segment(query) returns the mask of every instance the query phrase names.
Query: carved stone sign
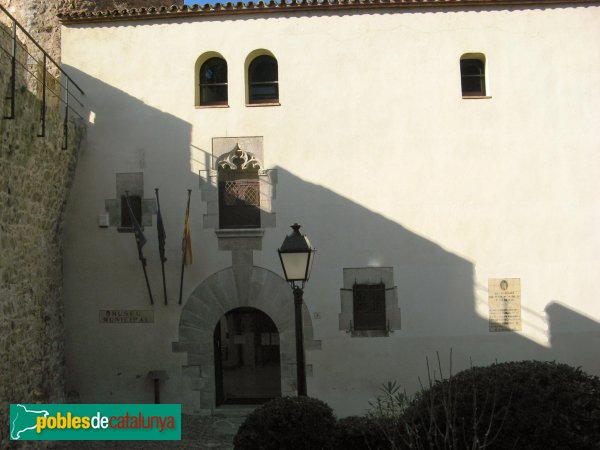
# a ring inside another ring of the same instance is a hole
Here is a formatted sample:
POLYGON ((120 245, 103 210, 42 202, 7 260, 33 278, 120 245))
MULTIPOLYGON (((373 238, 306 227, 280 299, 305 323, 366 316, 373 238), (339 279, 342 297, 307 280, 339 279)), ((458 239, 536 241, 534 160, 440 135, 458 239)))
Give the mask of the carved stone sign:
POLYGON ((522 329, 521 316, 521 287, 519 278, 505 278, 501 279, 488 279, 488 286, 489 322, 489 332, 512 331, 519 331, 522 329))
POLYGON ((122 324, 145 323, 154 323, 154 310, 99 310, 99 322, 106 324, 122 324))

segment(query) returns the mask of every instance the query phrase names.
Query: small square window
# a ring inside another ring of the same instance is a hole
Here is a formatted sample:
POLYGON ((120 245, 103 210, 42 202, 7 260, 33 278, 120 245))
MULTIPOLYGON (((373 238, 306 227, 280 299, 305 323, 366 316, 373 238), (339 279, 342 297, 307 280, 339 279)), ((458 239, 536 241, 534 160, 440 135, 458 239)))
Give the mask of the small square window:
POLYGON ((354 284, 353 289, 353 319, 354 317, 353 327, 355 331, 374 330, 387 330, 386 315, 385 292, 385 286, 382 282, 378 284, 354 284))
MULTIPOLYGON (((133 224, 128 210, 126 196, 121 196, 121 228, 133 229, 133 224)), ((129 195, 129 201, 134 217, 141 226, 142 218, 142 200, 140 196, 133 196, 129 195)))

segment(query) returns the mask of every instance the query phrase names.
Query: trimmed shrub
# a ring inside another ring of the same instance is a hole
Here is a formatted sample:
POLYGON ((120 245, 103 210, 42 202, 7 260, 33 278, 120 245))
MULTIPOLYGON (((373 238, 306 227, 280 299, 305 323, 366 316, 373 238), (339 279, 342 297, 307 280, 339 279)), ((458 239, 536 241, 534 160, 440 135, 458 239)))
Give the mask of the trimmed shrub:
POLYGON ((496 364, 486 367, 477 367, 463 371, 448 379, 434 382, 432 387, 419 393, 403 415, 402 420, 412 432, 411 438, 414 448, 458 448, 525 449, 600 449, 600 379, 571 366, 550 362, 522 361, 496 364))
POLYGON ((284 397, 272 400, 259 407, 248 416, 239 429, 234 439, 234 449, 239 450, 311 450, 330 449, 334 437, 336 421, 331 408, 325 403, 317 399, 306 397, 284 397))
POLYGON ((378 418, 369 416, 365 417, 361 416, 351 416, 339 420, 336 429, 335 440, 333 450, 391 450, 393 441, 390 439, 394 434, 394 421, 386 418, 378 418))

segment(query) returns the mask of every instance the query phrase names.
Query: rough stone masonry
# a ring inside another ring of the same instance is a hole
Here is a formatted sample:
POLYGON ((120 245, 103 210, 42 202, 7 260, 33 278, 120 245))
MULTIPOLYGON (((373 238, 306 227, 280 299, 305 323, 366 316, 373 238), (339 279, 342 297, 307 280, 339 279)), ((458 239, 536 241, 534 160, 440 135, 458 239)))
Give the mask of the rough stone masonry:
MULTIPOLYGON (((79 149, 83 142, 84 127, 70 121, 68 149, 63 150, 63 119, 57 110, 48 108, 45 138, 37 137, 40 125, 40 94, 21 67, 17 74, 15 119, 3 119, 9 106, 5 97, 10 88, 11 30, 0 24, 0 43, 6 51, 0 51, 0 370, 0 424, 8 424, 9 403, 50 403, 64 400, 64 363, 61 288, 62 283, 61 220, 79 149)), ((183 5, 183 0, 160 1, 147 0, 0 0, 3 5, 50 55, 55 61, 60 62, 60 27, 56 13, 69 10, 117 9, 156 6, 164 3, 183 5)), ((7 426, 0 426, 0 448, 11 447, 7 426)), ((37 57, 39 52, 30 44, 28 49, 37 57)), ((57 107, 59 102, 49 100, 50 107, 57 107)), ((48 71, 55 75, 57 71, 49 66, 48 71)), ((30 447, 44 446, 31 442, 30 447)))
MULTIPOLYGON (((1 3, 50 55, 55 60, 60 62, 60 25, 56 15, 61 12, 75 11, 77 12, 97 10, 118 10, 165 5, 172 5, 183 6, 183 0, 0 0, 1 3)), ((203 3, 199 0, 198 3, 203 3)))
MULTIPOLYGON (((14 119, 4 118, 10 110, 10 101, 4 98, 10 96, 11 60, 10 54, 0 50, 0 425, 0 448, 10 448, 8 416, 10 403, 50 403, 63 399, 64 360, 61 297, 61 242, 60 237, 61 219, 84 130, 83 126, 72 121, 68 123, 69 130, 67 148, 63 149, 63 118, 56 108, 47 108, 46 137, 38 137, 40 126, 40 101, 37 94, 31 92, 22 68, 18 66, 14 119)), ((0 30, 0 45, 7 49, 7 28, 0 30)))

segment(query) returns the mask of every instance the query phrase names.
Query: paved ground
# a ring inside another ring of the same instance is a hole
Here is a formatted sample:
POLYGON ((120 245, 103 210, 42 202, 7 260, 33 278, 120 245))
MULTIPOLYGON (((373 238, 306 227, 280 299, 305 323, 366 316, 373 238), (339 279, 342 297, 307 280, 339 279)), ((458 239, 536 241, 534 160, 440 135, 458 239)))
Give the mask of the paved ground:
POLYGON ((182 441, 69 441, 58 442, 49 448, 58 449, 78 450, 95 449, 130 449, 135 450, 140 449, 184 449, 215 450, 233 450, 232 442, 239 426, 245 418, 246 411, 233 411, 210 416, 200 416, 182 415, 182 441))

